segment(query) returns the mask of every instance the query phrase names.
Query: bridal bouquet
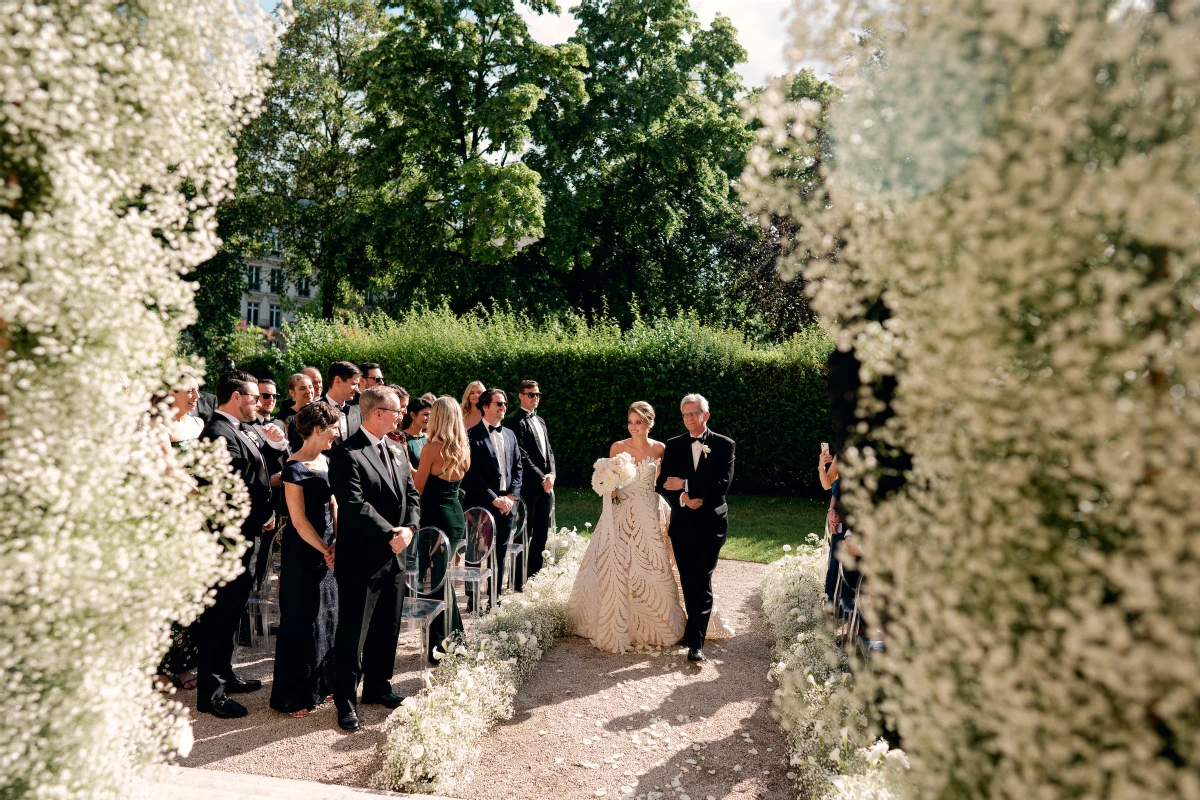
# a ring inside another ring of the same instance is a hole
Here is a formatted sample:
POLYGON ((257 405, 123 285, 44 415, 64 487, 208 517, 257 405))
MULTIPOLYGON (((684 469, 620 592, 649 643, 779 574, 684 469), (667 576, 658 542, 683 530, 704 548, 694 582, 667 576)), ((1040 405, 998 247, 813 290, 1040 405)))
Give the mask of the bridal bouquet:
MULTIPOLYGON (((615 490, 623 488, 631 483, 636 476, 636 468, 632 456, 627 453, 620 453, 614 457, 598 459, 595 463, 591 483, 593 490, 602 497, 609 495, 615 490)), ((619 504, 619 498, 614 498, 614 504, 619 504)))

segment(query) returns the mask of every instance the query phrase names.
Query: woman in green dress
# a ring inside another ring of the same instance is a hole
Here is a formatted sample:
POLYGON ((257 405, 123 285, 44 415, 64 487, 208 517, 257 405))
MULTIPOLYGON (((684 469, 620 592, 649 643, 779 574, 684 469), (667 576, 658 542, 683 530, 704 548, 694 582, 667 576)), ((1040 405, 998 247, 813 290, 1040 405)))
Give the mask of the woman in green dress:
MULTIPOLYGON (((437 527, 448 536, 451 556, 465 536, 465 518, 459 496, 459 486, 470 465, 470 452, 460 406, 453 398, 445 396, 437 399, 426 412, 428 416, 428 435, 414 479, 416 487, 421 496, 421 527, 437 527)), ((430 625, 431 649, 442 641, 447 634, 443 614, 430 625)), ((464 630, 455 595, 451 586, 451 610, 450 631, 456 632, 464 630)), ((432 660, 432 652, 428 656, 432 660)))
POLYGON ((429 426, 431 403, 424 398, 413 397, 410 401, 407 411, 402 421, 402 432, 405 437, 411 465, 415 468, 419 467, 423 449, 427 441, 427 431, 429 426))

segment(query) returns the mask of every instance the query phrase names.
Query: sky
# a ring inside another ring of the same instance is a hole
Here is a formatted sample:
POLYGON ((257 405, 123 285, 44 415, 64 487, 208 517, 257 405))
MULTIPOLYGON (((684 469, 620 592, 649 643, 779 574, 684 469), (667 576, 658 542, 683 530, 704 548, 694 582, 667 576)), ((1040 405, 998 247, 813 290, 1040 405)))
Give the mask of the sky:
MULTIPOLYGON (((748 61, 738 67, 748 88, 764 84, 767 77, 785 73, 787 66, 783 52, 787 35, 787 22, 784 17, 792 5, 786 0, 690 0, 704 28, 709 27, 715 15, 720 13, 730 18, 738 33, 738 39, 748 53, 748 61)), ((572 34, 576 26, 575 20, 565 11, 559 15, 538 15, 519 5, 534 38, 545 44, 563 43, 572 34)), ((559 0, 564 9, 575 4, 570 0, 559 0)))

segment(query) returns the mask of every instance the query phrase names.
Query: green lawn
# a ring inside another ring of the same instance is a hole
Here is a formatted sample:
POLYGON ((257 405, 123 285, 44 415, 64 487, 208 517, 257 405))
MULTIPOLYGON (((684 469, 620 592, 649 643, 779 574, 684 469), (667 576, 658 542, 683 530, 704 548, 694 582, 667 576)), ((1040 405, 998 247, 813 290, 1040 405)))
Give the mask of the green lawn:
MULTIPOLYGON (((768 563, 781 557, 783 544, 802 545, 810 532, 822 536, 828 502, 780 496, 732 495, 728 497, 730 526, 728 541, 720 553, 723 558, 768 563)), ((584 523, 595 524, 601 510, 601 500, 591 489, 571 488, 556 488, 556 521, 559 526, 574 527, 581 533, 589 532, 584 523)))

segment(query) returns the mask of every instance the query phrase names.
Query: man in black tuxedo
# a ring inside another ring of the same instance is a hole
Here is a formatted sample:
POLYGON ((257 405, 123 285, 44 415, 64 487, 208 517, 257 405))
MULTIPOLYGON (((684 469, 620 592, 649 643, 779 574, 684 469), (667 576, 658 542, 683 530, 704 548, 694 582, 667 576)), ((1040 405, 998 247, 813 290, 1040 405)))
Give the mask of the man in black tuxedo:
POLYGON ((542 553, 546 545, 556 468, 554 453, 549 441, 546 423, 538 413, 541 395, 537 381, 525 380, 520 383, 519 392, 520 410, 504 424, 516 433, 520 449, 524 479, 521 497, 526 504, 529 539, 527 554, 528 577, 535 575, 543 566, 542 553))
POLYGON ((490 510, 496 522, 495 539, 497 563, 496 588, 497 597, 503 589, 505 560, 516 500, 521 497, 523 470, 520 448, 515 434, 501 425, 507 406, 507 395, 500 389, 489 389, 482 392, 477 402, 484 418, 468 431, 471 462, 462 485, 465 490, 467 508, 482 507, 490 510))
POLYGON ((339 423, 339 439, 334 442, 335 448, 340 446, 356 434, 361 426, 363 417, 359 405, 349 403, 359 392, 362 374, 357 366, 347 361, 336 361, 330 365, 328 376, 329 381, 326 393, 322 400, 338 409, 343 414, 339 423))
POLYGON ((404 551, 412 539, 420 518, 419 498, 404 451, 386 438, 402 408, 399 397, 391 387, 378 386, 362 391, 358 407, 362 414, 361 428, 330 453, 330 479, 338 507, 338 527, 334 563, 339 595, 334 650, 336 667, 334 694, 341 729, 355 732, 360 726, 357 710, 359 680, 362 676, 362 702, 397 708, 403 699, 394 693, 391 685, 400 627, 405 580, 404 551))
POLYGON ((216 395, 208 392, 200 391, 196 408, 193 413, 207 424, 212 418, 217 406, 217 400, 216 395))
MULTIPOLYGON (((277 514, 277 519, 286 516, 287 511, 281 478, 282 471, 291 453, 284 427, 272 416, 279 394, 274 379, 269 375, 261 374, 257 377, 260 401, 255 417, 249 424, 268 446, 260 449, 267 465, 272 493, 272 506, 277 514)), ((272 536, 264 536, 255 565, 255 589, 261 589, 266 576, 271 550, 272 536)), ((249 613, 244 628, 245 640, 239 643, 249 644, 249 613)))
POLYGON ((681 583, 687 616, 684 640, 688 647, 688 661, 705 662, 703 648, 713 603, 711 577, 727 535, 728 523, 727 493, 734 474, 735 442, 708 429, 709 403, 701 394, 688 394, 681 402, 683 421, 689 433, 667 440, 657 486, 670 505, 672 512, 669 532, 681 583))
POLYGON ((243 570, 235 579, 217 588, 214 604, 203 612, 196 623, 198 693, 197 710, 225 718, 242 717, 248 713, 245 707, 227 695, 261 689, 261 680, 240 680, 233 672, 231 663, 235 633, 253 584, 257 546, 265 532, 273 531, 275 523, 268 469, 261 450, 265 443, 249 424, 259 404, 259 395, 256 379, 244 372, 234 372, 222 377, 217 388, 218 405, 212 419, 202 431, 200 438, 209 441, 222 440, 229 451, 232 471, 242 479, 249 493, 251 504, 249 515, 243 523, 241 533, 252 544, 241 557, 243 570))

